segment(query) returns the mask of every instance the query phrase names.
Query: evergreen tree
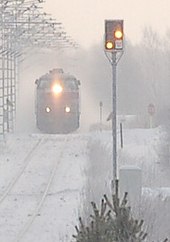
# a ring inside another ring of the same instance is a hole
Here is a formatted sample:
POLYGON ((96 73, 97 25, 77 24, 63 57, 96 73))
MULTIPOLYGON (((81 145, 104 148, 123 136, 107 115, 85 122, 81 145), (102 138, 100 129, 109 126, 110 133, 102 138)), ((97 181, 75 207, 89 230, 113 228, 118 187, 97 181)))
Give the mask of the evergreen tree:
MULTIPOLYGON (((147 237, 147 233, 143 231, 143 225, 144 221, 142 220, 139 221, 133 218, 130 208, 127 203, 127 193, 125 193, 124 197, 120 203, 118 196, 118 191, 112 196, 112 200, 111 202, 105 194, 101 201, 101 206, 99 210, 94 202, 91 202, 93 213, 90 217, 91 220, 89 226, 85 226, 80 216, 79 219, 79 227, 75 226, 77 234, 73 236, 77 242, 140 242, 145 241, 146 237, 147 237)), ((166 238, 164 242, 168 241, 166 238)))

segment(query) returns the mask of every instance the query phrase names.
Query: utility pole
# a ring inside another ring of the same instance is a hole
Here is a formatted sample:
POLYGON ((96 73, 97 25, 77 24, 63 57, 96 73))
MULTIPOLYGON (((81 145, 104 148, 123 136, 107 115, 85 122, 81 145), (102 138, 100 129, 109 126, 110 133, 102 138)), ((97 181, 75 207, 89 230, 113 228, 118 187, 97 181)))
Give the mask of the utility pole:
POLYGON ((116 123, 117 107, 117 95, 116 91, 117 83, 116 85, 117 80, 116 71, 117 64, 121 57, 123 53, 123 40, 124 36, 123 29, 123 20, 105 20, 105 53, 112 67, 112 126, 113 152, 112 150, 113 156, 113 175, 112 188, 113 192, 116 192, 116 182, 118 178, 117 173, 117 127, 116 123))

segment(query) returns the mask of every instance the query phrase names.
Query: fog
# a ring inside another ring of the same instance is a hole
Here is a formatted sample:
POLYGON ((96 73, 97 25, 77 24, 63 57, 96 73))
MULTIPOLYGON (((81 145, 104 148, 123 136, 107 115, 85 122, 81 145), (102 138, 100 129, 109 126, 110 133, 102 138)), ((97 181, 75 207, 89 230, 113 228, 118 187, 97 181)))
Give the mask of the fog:
MULTIPOLYGON (((102 90, 103 86, 105 88, 107 84, 111 85, 109 78, 109 74, 106 80, 105 75, 106 72, 101 68, 102 57, 104 57, 104 52, 98 48, 96 52, 86 51, 82 49, 76 50, 59 51, 45 50, 27 50, 24 61, 20 65, 20 73, 18 87, 18 92, 17 119, 16 132, 37 132, 35 125, 35 91, 36 86, 35 84, 35 80, 50 70, 54 68, 63 68, 65 72, 73 74, 76 78, 80 80, 81 84, 80 89, 80 97, 81 95, 80 104, 81 118, 80 131, 88 131, 91 124, 99 122, 99 102, 103 101, 108 114, 111 108, 106 106, 111 102, 110 97, 110 86, 108 89, 109 96, 105 95, 102 90), (97 57, 98 62, 94 61, 97 57), (96 83, 98 85, 95 87, 96 83)), ((109 67, 107 65, 107 70, 109 67)))
MULTIPOLYGON (((53 68, 63 68, 65 72, 68 72, 76 76, 81 82, 81 126, 80 131, 87 131, 92 124, 100 123, 100 111, 99 102, 103 103, 102 117, 103 125, 109 125, 106 121, 107 117, 112 110, 112 73, 111 66, 105 55, 103 47, 103 42, 99 42, 94 46, 92 46, 87 49, 80 48, 77 50, 68 49, 59 51, 42 49, 38 50, 27 50, 25 55, 23 56, 24 60, 20 65, 20 72, 18 87, 17 125, 16 128, 17 131, 36 132, 35 121, 35 110, 34 106, 35 100, 35 80, 53 68)), ((144 120, 148 113, 148 104, 153 103, 156 109, 155 120, 155 124, 165 123, 168 117, 170 103, 169 96, 170 85, 169 80, 170 72, 168 67, 170 63, 170 30, 163 39, 152 28, 144 27, 143 34, 140 43, 135 45, 131 43, 127 38, 125 41, 125 48, 124 53, 117 66, 117 98, 118 114, 129 115, 140 115, 144 120), (163 46, 159 43, 165 43, 163 46)))

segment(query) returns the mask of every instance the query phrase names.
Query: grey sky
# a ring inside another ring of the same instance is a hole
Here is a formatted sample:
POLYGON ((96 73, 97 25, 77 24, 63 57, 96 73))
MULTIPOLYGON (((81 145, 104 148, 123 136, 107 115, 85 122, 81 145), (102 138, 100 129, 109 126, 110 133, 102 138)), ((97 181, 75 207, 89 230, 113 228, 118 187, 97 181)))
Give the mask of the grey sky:
POLYGON ((139 41, 141 36, 141 32, 144 26, 149 25, 155 30, 160 32, 161 36, 165 34, 167 29, 170 29, 170 0, 64 0, 46 0, 46 2, 43 6, 45 11, 52 14, 57 20, 62 22, 68 34, 72 36, 78 43, 85 47, 88 47, 103 39, 104 29, 104 19, 124 19, 124 27, 127 38, 134 42, 139 41))

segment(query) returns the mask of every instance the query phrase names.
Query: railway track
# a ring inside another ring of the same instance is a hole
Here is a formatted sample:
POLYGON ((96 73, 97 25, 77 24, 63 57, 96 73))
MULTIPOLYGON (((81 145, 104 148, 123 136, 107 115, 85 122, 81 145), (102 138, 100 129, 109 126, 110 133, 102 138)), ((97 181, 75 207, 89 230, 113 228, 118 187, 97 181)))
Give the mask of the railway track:
POLYGON ((42 194, 41 198, 37 204, 37 205, 34 210, 34 211, 30 217, 30 219, 25 224, 19 233, 15 241, 16 242, 21 242, 24 236, 28 231, 37 216, 38 216, 39 212, 41 209, 48 194, 52 183, 56 173, 57 169, 60 164, 61 163, 63 154, 66 149, 67 144, 68 140, 68 138, 63 139, 65 140, 61 139, 63 141, 62 150, 61 148, 60 153, 57 159, 54 163, 54 165, 51 171, 51 173, 49 177, 45 188, 43 193, 42 194))
POLYGON ((26 156, 23 161, 24 166, 22 168, 14 178, 8 185, 3 193, 0 197, 0 205, 3 202, 8 195, 19 179, 22 175, 29 164, 31 160, 31 159, 41 145, 44 140, 42 137, 41 139, 39 139, 26 156))
MULTIPOLYGON (((51 210, 56 210, 58 206, 63 209, 61 205, 62 201, 58 196, 61 193, 68 194, 74 190, 74 200, 78 199, 77 194, 78 193, 76 179, 77 172, 79 171, 79 155, 82 155, 80 146, 83 147, 87 139, 85 136, 82 141, 81 135, 51 135, 33 134, 27 139, 23 138, 24 150, 20 149, 22 152, 18 152, 18 156, 14 156, 14 159, 10 158, 13 154, 17 147, 20 147, 21 139, 18 139, 18 144, 13 140, 16 148, 12 149, 8 156, 11 162, 12 166, 15 170, 11 172, 11 176, 16 176, 10 182, 3 193, 0 198, 0 241, 17 242, 30 241, 32 236, 37 240, 37 235, 44 236, 39 231, 44 227, 48 237, 52 234, 47 232, 49 227, 51 229, 55 226, 57 217, 55 216, 56 212, 51 210), (55 206, 50 207, 49 202, 56 200, 55 206), (35 143, 30 150, 30 141, 35 143), (70 181, 70 176, 75 173, 74 178, 71 178, 71 184, 70 181), (49 218, 50 224, 45 225, 49 218), (29 148, 30 152, 25 155, 29 148), (72 186, 73 182, 75 185, 72 186)), ((8 183, 9 181, 10 175, 6 176, 3 177, 8 177, 8 183)), ((44 241, 51 241, 51 238, 50 238, 44 241)), ((58 236, 57 231, 54 236, 58 236)), ((46 238, 40 238, 39 241, 46 238)))

